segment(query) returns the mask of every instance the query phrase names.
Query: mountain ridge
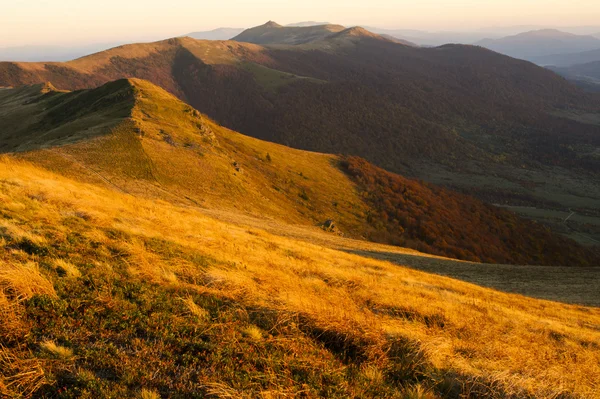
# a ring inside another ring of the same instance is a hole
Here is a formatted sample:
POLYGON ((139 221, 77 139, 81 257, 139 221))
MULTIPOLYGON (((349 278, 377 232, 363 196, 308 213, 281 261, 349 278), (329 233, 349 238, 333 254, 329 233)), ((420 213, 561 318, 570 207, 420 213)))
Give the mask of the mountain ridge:
POLYGON ((36 85, 3 93, 1 99, 14 98, 14 102, 0 102, 5 124, 4 136, 32 137, 19 147, 2 149, 6 153, 17 153, 24 159, 83 180, 106 182, 124 192, 152 198, 213 208, 244 210, 252 214, 273 217, 286 222, 319 225, 332 217, 343 231, 353 237, 368 237, 375 241, 406 246, 436 255, 456 257, 466 260, 492 262, 566 264, 588 264, 594 260, 593 252, 578 246, 573 242, 550 234, 547 229, 471 198, 382 171, 362 160, 290 149, 229 132, 159 87, 141 79, 120 79, 95 89, 72 92, 57 92, 47 85, 36 85), (27 113, 39 116, 27 129, 5 121, 23 118, 27 113), (362 190, 379 194, 372 202, 365 202, 362 190), (391 201, 396 203, 394 214, 385 206, 391 201), (378 183, 373 187, 367 186, 374 178, 378 183), (402 194, 401 202, 393 196, 402 194), (521 237, 517 243, 510 237, 521 237), (561 253, 557 248, 570 248, 561 253), (472 216, 465 211, 475 209, 472 216))
MULTIPOLYGON (((11 86, 51 81, 60 89, 80 89, 94 87, 119 78, 136 77, 148 80, 201 110, 222 125, 257 138, 307 150, 360 156, 388 170, 476 195, 488 202, 512 207, 524 213, 522 206, 543 208, 552 213, 576 209, 579 214, 595 214, 600 194, 597 176, 598 126, 577 116, 598 113, 600 101, 594 95, 584 93, 554 73, 527 62, 514 59, 475 46, 449 45, 436 48, 415 48, 372 38, 350 37, 346 40, 318 42, 304 45, 267 47, 249 43, 208 41, 180 38, 145 44, 124 46, 67 63, 0 63, 0 85, 11 86), (555 184, 558 175, 565 183, 562 188, 555 184)), ((549 221, 560 232, 570 234, 570 226, 587 237, 588 226, 561 223, 568 215, 549 221)), ((547 218, 537 218, 546 224, 547 218)))

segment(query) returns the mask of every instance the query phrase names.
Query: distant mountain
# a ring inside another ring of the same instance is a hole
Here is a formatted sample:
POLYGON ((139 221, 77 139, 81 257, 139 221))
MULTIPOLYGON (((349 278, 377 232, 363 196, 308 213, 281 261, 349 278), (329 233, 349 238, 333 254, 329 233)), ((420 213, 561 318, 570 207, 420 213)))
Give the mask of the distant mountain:
POLYGON ((387 35, 379 35, 369 31, 361 27, 346 28, 340 25, 315 25, 295 27, 287 26, 282 26, 272 21, 266 24, 261 26, 249 29, 234 38, 235 41, 251 43, 263 45, 303 45, 314 44, 313 48, 327 48, 335 41, 337 46, 349 41, 353 41, 360 37, 367 38, 372 38, 389 41, 409 46, 417 46, 414 43, 387 35))
POLYGON ((485 39, 475 44, 477 44, 497 52, 517 58, 533 61, 539 57, 548 56, 556 54, 569 54, 592 50, 600 48, 600 39, 586 35, 576 35, 552 29, 539 30, 527 32, 499 39, 485 39))
POLYGON ((236 41, 263 45, 276 44, 287 44, 291 45, 304 44, 320 40, 337 33, 344 31, 346 28, 340 25, 323 25, 313 26, 285 27, 270 20, 268 23, 254 28, 248 29, 232 39, 236 41))
POLYGON ((302 22, 294 23, 286 25, 288 27, 306 27, 324 25, 331 25, 331 23, 327 22, 322 22, 308 21, 304 21, 306 22, 302 22))
POLYGON ((481 32, 477 31, 473 32, 442 31, 438 32, 430 32, 417 30, 403 29, 385 29, 373 27, 365 27, 370 31, 382 35, 386 35, 422 46, 439 46, 450 43, 459 44, 471 44, 488 37, 500 38, 502 36, 488 32, 481 32))
POLYGON ((190 37, 195 39, 204 40, 229 40, 245 30, 242 28, 219 28, 214 30, 206 31, 192 32, 182 36, 190 37))
POLYGON ((539 65, 544 66, 567 67, 580 64, 584 64, 597 61, 600 61, 600 48, 598 49, 578 53, 558 54, 532 58, 532 61, 539 65))
POLYGON ((66 47, 68 46, 22 46, 16 47, 0 48, 0 61, 42 62, 55 61, 67 61, 117 46, 124 43, 116 43, 103 43, 80 46, 66 47))

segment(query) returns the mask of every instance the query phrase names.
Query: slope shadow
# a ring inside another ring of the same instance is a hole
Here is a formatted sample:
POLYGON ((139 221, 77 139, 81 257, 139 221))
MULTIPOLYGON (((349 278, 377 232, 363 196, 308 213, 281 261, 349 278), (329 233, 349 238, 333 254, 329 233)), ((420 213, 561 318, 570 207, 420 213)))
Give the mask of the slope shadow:
POLYGON ((456 279, 466 282, 508 293, 513 293, 543 299, 573 304, 600 307, 600 267, 527 266, 482 264, 445 259, 433 258, 387 252, 341 249, 339 250, 369 258, 387 261, 416 270, 456 279))

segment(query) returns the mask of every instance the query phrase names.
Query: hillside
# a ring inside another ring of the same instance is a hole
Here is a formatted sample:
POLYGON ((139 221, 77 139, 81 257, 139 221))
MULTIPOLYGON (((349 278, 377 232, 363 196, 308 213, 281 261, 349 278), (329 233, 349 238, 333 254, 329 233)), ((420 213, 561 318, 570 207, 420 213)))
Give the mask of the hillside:
POLYGON ((0 387, 2 394, 41 397, 137 397, 143 391, 166 397, 251 397, 301 394, 306 397, 407 397, 434 398, 473 395, 500 397, 550 397, 560 395, 588 399, 598 397, 597 343, 600 317, 596 308, 573 306, 510 295, 322 247, 211 219, 194 209, 145 200, 69 180, 20 162, 3 159, 0 169, 4 219, 0 253, 7 268, 0 273, 1 350, 0 387))
POLYGON ((477 44, 497 52, 517 58, 534 61, 538 57, 548 56, 556 54, 564 54, 575 53, 592 50, 600 49, 600 39, 586 35, 577 35, 552 29, 545 29, 527 32, 498 39, 488 39, 480 41, 477 44))
POLYGON ((376 194, 374 187, 361 186, 383 172, 364 162, 348 167, 348 160, 329 155, 300 151, 246 137, 221 127, 158 87, 141 80, 119 80, 95 89, 69 93, 55 91, 50 85, 7 90, 2 93, 4 104, 0 103, 5 125, 4 137, 18 137, 23 142, 4 151, 81 180, 102 184, 130 194, 212 209, 234 210, 290 223, 321 225, 327 220, 334 220, 345 234, 408 247, 434 254, 468 260, 500 263, 562 265, 595 265, 600 257, 570 241, 552 235, 543 227, 517 218, 511 213, 483 204, 475 199, 433 187, 392 174, 376 177, 377 183, 387 194, 375 202, 361 194, 362 189, 376 194), (381 206, 394 200, 393 210, 401 217, 381 206), (25 127, 16 121, 31 120, 25 127), (353 177, 361 176, 358 182, 345 175, 353 177))
MULTIPOLYGON (((588 302, 599 303, 596 268, 572 269, 515 266, 510 275, 530 288, 532 294, 546 299, 556 285, 574 290, 551 298, 576 303, 569 305, 505 293, 403 267, 411 262, 424 268, 445 265, 476 268, 489 276, 506 266, 473 264, 442 259, 410 250, 348 239, 319 229, 310 219, 324 210, 349 231, 364 228, 363 221, 382 226, 389 219, 397 232, 399 216, 390 213, 386 202, 406 198, 407 211, 427 223, 421 212, 437 217, 442 224, 438 236, 459 238, 462 222, 474 233, 490 214, 502 219, 505 214, 478 201, 382 171, 361 160, 295 150, 228 131, 156 86, 136 79, 114 81, 94 90, 59 92, 49 85, 3 90, 1 110, 9 135, 19 127, 10 116, 26 121, 36 115, 31 132, 21 131, 28 144, 0 157, 0 315, 0 396, 48 398, 102 397, 235 397, 382 398, 541 397, 598 398, 600 311, 583 305, 577 294, 592 287, 588 302), (560 272, 570 277, 557 284, 539 284, 540 278, 560 272), (95 114, 102 128, 91 131, 95 114), (570 285, 575 274, 581 272, 579 285, 570 285), (458 208, 461 224, 450 216, 458 208), (87 121, 79 127, 74 120, 87 121)), ((514 217, 500 224, 518 236, 522 221, 514 217)), ((578 247, 562 240, 564 256, 572 256, 578 247)), ((525 224, 529 235, 518 240, 524 246, 539 227, 525 224)))
MULTIPOLYGON (((600 141, 600 126, 582 122, 577 114, 600 114, 600 99, 581 91, 550 71, 476 47, 452 45, 435 48, 414 48, 375 38, 358 29, 348 29, 319 41, 300 45, 269 48, 249 43, 206 41, 182 38, 153 43, 124 46, 66 63, 0 63, 0 86, 14 86, 50 81, 58 88, 71 90, 97 86, 126 76, 147 79, 199 109, 222 125, 251 136, 307 150, 360 156, 388 170, 454 188, 493 203, 516 207, 535 207, 553 212, 574 209, 580 214, 598 214, 600 199, 599 159, 596 154, 600 141)), ((551 220, 550 224, 560 231, 575 238, 591 229, 585 224, 565 227, 561 220, 551 220)), ((548 217, 536 215, 537 220, 547 222, 548 217)))
POLYGON ((289 45, 304 44, 321 40, 335 33, 341 32, 347 28, 339 25, 320 25, 298 26, 282 26, 273 21, 269 21, 264 25, 248 29, 233 38, 232 40, 262 45, 279 44, 285 44, 289 45))

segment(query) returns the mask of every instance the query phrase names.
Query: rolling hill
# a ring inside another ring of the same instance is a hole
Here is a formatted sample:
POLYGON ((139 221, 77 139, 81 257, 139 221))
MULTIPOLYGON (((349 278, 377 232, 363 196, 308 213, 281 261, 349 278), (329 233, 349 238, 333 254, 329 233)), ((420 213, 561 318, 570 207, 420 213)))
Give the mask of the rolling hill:
MULTIPOLYGON (((148 80, 182 99, 223 125, 251 136, 307 150, 360 156, 388 170, 450 187, 478 197, 488 202, 510 206, 526 215, 551 224, 556 230, 582 241, 594 242, 600 238, 593 220, 565 225, 564 220, 550 215, 574 209, 579 215, 598 216, 600 196, 598 147, 600 142, 600 128, 593 117, 580 117, 600 113, 599 97, 584 93, 550 71, 473 46, 448 45, 436 48, 418 48, 400 45, 358 28, 350 28, 306 44, 265 46, 234 41, 220 42, 179 38, 153 43, 123 46, 66 63, 0 63, 0 86, 15 86, 51 81, 58 88, 71 90, 95 87, 119 78, 135 77, 148 80), (528 206, 548 211, 529 212, 528 206)), ((286 28, 262 26, 259 30, 280 31, 286 28)))
POLYGON ((242 136, 218 126, 192 108, 156 86, 142 80, 118 80, 95 89, 72 92, 57 91, 49 84, 0 91, 0 120, 4 127, 0 137, 3 151, 82 180, 105 184, 122 192, 179 203, 246 212, 251 215, 272 217, 285 222, 318 225, 333 219, 343 232, 354 237, 367 237, 375 241, 410 247, 433 254, 475 261, 499 263, 560 265, 593 265, 600 261, 600 257, 569 240, 552 235, 545 227, 520 219, 513 214, 451 191, 413 181, 381 170, 358 158, 346 158, 294 150, 242 136))
POLYGON ((237 28, 217 28, 216 30, 192 32, 182 36, 202 40, 228 40, 240 34, 245 29, 237 28))
POLYGON ((553 29, 542 29, 523 33, 499 39, 488 39, 477 42, 477 44, 497 52, 517 58, 534 61, 540 57, 549 56, 557 54, 566 54, 594 50, 600 48, 600 39, 587 35, 577 35, 553 29))
POLYGON ((587 251, 569 241, 552 236, 543 228, 471 198, 384 171, 361 159, 295 150, 227 130, 165 91, 143 80, 121 79, 90 90, 66 92, 47 84, 0 90, 1 141, 10 143, 0 160, 0 315, 0 397, 175 397, 198 398, 240 397, 375 398, 546 397, 597 398, 600 314, 597 308, 583 306, 579 291, 592 288, 587 300, 598 304, 597 268, 512 267, 509 280, 522 280, 520 292, 546 298, 557 287, 574 289, 551 298, 575 303, 570 305, 505 293, 403 267, 406 263, 431 267, 476 268, 486 276, 508 267, 457 262, 401 248, 353 240, 313 226, 331 216, 346 233, 398 234, 403 225, 405 235, 418 239, 417 230, 424 229, 423 244, 444 247, 427 239, 434 237, 476 254, 478 244, 488 257, 499 256, 489 244, 504 246, 506 255, 520 262, 522 256, 554 256, 554 244, 568 263, 587 251), (565 273, 559 284, 539 284, 541 277, 565 273), (576 273, 581 273, 578 285, 568 285, 576 273), (471 246, 456 241, 466 236, 471 246), (421 223, 413 224, 407 217, 416 217, 421 223))

